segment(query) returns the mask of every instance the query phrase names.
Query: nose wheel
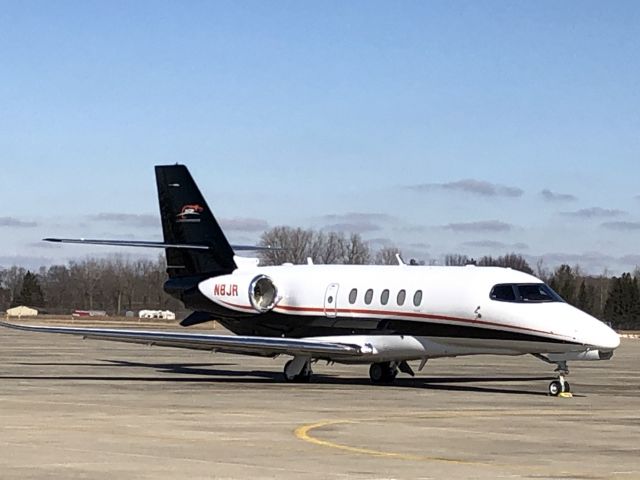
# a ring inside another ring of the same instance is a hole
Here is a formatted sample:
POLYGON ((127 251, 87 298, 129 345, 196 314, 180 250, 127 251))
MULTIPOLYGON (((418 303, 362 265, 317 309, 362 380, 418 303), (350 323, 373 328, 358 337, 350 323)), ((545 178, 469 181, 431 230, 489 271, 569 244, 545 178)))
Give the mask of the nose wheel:
POLYGON ((570 393, 570 386, 569 382, 565 381, 557 380, 553 380, 549 385, 549 394, 552 396, 558 396, 562 393, 570 393))

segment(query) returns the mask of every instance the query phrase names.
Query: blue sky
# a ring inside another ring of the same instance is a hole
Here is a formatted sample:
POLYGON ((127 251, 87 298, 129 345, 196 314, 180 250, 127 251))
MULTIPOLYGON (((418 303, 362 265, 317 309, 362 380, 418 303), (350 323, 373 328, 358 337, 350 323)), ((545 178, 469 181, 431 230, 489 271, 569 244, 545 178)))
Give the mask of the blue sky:
POLYGON ((439 261, 443 254, 455 252, 476 256, 517 251, 550 267, 560 262, 579 263, 592 272, 629 270, 640 264, 640 8, 639 2, 464 2, 235 2, 1 2, 0 5, 0 265, 53 263, 105 252, 91 247, 51 247, 38 241, 45 236, 159 238, 153 164, 187 163, 233 242, 255 242, 264 228, 279 225, 357 230, 375 246, 394 243, 410 257, 439 261))

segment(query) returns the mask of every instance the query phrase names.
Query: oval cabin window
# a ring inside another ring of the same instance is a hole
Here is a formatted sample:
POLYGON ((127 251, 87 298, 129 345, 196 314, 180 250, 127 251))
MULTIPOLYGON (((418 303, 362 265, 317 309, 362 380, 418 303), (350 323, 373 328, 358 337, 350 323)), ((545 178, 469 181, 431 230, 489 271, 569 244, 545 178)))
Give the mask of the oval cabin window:
POLYGON ((357 296, 357 289, 355 288, 351 290, 349 296, 349 302, 350 304, 354 304, 356 300, 357 296))
POLYGON ((406 296, 406 291, 403 289, 398 292, 397 299, 397 304, 401 306, 404 304, 406 296))
POLYGON ((421 290, 417 290, 414 295, 413 300, 414 306, 418 307, 419 306, 420 306, 422 299, 422 292, 421 290))
POLYGON ((390 290, 386 289, 382 291, 380 301, 382 305, 386 305, 388 303, 389 297, 389 291, 390 290))
POLYGON ((370 304, 371 304, 373 296, 373 291, 372 289, 368 289, 365 294, 365 304, 369 305, 370 304))

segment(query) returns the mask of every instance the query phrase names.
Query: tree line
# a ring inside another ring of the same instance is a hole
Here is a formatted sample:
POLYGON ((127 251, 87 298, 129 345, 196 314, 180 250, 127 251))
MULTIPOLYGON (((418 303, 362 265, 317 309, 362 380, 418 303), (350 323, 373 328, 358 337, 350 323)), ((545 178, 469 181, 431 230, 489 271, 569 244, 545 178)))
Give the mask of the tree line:
POLYGON ((76 310, 102 310, 114 315, 124 315, 127 310, 135 311, 148 308, 183 312, 183 308, 179 302, 166 294, 161 287, 166 279, 166 264, 163 255, 156 260, 140 259, 133 260, 118 255, 106 258, 72 261, 65 265, 55 265, 48 267, 42 267, 35 273, 18 266, 0 270, 0 310, 4 311, 12 306, 23 305, 40 308, 50 314, 69 314, 76 310))
MULTIPOLYGON (((166 264, 163 254, 155 260, 143 259, 132 260, 123 256, 72 261, 65 265, 55 265, 32 272, 18 266, 0 270, 0 312, 16 305, 39 307, 52 314, 68 314, 75 310, 104 310, 110 314, 123 315, 125 311, 145 309, 169 309, 181 315, 186 313, 180 302, 164 293, 162 287, 166 277, 166 264)), ((508 254, 498 257, 486 256, 476 259, 460 254, 445 255, 444 264, 451 266, 474 265, 507 267, 535 275, 547 283, 569 303, 609 323, 616 329, 640 329, 640 270, 611 277, 605 274, 595 276, 585 274, 579 266, 562 265, 551 271, 539 263, 533 269, 522 255, 508 254)), ((285 263, 302 264, 311 261, 317 264, 396 264, 400 250, 392 245, 375 250, 356 233, 327 232, 291 227, 275 227, 263 233, 259 244, 272 249, 259 251, 260 265, 279 265, 285 263)), ((413 260, 409 264, 423 264, 426 262, 413 260)))

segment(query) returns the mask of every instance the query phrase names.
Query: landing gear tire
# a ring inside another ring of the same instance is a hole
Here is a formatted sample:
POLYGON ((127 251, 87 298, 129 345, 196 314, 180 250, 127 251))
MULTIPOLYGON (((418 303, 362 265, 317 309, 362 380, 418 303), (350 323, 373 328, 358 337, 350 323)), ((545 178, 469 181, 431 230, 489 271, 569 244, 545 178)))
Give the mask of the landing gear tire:
POLYGON ((564 381, 564 389, 562 383, 558 380, 553 380, 549 385, 549 394, 552 396, 557 396, 561 393, 567 393, 571 391, 569 382, 564 381))
POLYGON ((369 371, 370 379, 372 384, 388 384, 393 383, 397 374, 397 370, 396 366, 391 364, 391 362, 381 362, 379 363, 373 363, 370 367, 369 371))
POLYGON ((287 372, 291 363, 294 361, 290 359, 285 365, 283 372, 283 376, 285 381, 293 383, 309 383, 313 372, 312 371, 310 365, 306 365, 303 369, 301 373, 294 375, 289 375, 287 372))
POLYGON ((370 366, 369 372, 371 383, 375 384, 379 384, 383 382, 384 370, 382 364, 378 363, 375 363, 370 366))

